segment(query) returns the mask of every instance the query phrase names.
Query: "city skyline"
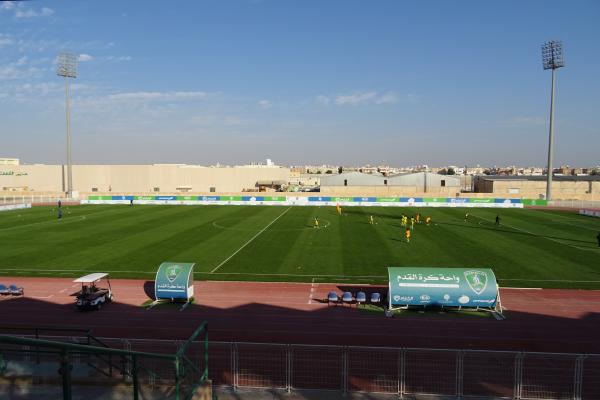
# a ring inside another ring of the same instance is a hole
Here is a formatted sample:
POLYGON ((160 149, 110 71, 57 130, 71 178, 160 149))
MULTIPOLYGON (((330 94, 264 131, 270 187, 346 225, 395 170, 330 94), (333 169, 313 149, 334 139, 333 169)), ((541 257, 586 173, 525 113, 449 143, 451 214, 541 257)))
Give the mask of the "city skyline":
POLYGON ((72 85, 73 159, 75 164, 149 164, 153 163, 240 164, 271 158, 281 165, 313 164, 354 165, 370 164, 447 166, 466 159, 470 164, 544 166, 547 146, 550 76, 542 70, 540 45, 553 38, 564 41, 566 67, 558 72, 557 89, 555 164, 589 167, 599 165, 600 129, 598 118, 600 83, 596 76, 599 4, 591 1, 575 3, 507 2, 501 4, 426 2, 417 3, 307 2, 239 1, 227 3, 199 2, 165 6, 162 1, 140 4, 73 3, 61 1, 0 2, 0 100, 2 123, 0 157, 15 157, 31 163, 65 164, 64 88, 56 73, 56 56, 65 49, 78 54, 79 72, 72 85))

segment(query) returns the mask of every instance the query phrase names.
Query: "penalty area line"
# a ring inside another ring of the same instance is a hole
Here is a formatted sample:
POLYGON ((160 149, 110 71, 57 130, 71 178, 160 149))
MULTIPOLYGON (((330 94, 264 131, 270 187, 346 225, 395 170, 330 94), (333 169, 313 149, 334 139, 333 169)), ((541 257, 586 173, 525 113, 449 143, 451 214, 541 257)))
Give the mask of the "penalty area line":
POLYGON ((218 265, 210 271, 210 273, 214 273, 215 272, 232 258, 249 244, 280 218, 289 211, 292 207, 290 206, 272 221, 256 234, 232 254, 218 265))

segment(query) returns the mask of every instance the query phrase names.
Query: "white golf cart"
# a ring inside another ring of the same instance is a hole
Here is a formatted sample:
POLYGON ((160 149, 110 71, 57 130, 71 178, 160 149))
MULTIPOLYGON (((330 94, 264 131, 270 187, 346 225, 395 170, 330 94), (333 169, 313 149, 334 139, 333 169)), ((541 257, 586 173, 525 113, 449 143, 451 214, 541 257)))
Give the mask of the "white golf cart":
POLYGON ((73 294, 76 298, 76 306, 80 309, 84 310, 89 309, 93 309, 100 310, 105 303, 112 301, 113 297, 112 291, 107 273, 93 273, 74 280, 73 282, 82 284, 81 290, 73 294), (104 283, 106 280, 106 287, 99 287, 100 284, 104 283))

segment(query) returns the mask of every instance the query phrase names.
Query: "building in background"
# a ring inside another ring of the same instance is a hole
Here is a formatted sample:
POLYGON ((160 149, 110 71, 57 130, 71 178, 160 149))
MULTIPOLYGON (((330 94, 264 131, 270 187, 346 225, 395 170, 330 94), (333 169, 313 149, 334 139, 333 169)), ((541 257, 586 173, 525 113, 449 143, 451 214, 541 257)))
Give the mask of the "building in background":
POLYGON ((381 196, 394 195, 405 196, 426 195, 437 196, 437 195, 453 197, 460 194, 461 190, 461 181, 458 176, 448 175, 441 175, 428 172, 423 172, 393 175, 394 176, 371 175, 358 172, 351 172, 341 174, 321 177, 321 183, 320 190, 322 194, 344 195, 381 196))
POLYGON ((19 164, 19 159, 15 158, 0 158, 0 165, 14 165, 18 166, 19 164))
MULTIPOLYGON (((273 165, 224 167, 213 167, 179 164, 157 164, 153 165, 73 165, 73 190, 79 194, 102 193, 234 193, 249 191, 259 191, 260 187, 259 183, 275 182, 281 185, 289 181, 289 169, 273 165)), ((62 165, 11 165, 10 168, 0 168, 0 191, 11 192, 62 193, 66 192, 66 167, 62 165)))
MULTIPOLYGON (((541 199, 545 198, 546 190, 546 177, 533 175, 515 175, 509 176, 486 175, 475 177, 473 185, 475 192, 492 194, 496 197, 512 197, 536 199, 541 199)), ((552 187, 553 199, 572 200, 600 200, 600 175, 567 176, 555 175, 553 178, 552 187)))

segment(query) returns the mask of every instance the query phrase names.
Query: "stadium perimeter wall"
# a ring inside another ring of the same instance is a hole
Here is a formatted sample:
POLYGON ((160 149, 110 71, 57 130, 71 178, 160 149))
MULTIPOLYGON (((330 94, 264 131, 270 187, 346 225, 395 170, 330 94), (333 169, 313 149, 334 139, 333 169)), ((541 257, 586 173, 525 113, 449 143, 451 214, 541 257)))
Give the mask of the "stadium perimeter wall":
MULTIPOLYGON (((144 193, 157 192, 161 193, 178 192, 217 192, 221 193, 238 192, 257 188, 258 181, 289 181, 289 169, 281 167, 255 166, 223 167, 208 167, 192 165, 73 165, 73 190, 77 192, 137 192, 144 193)), ((0 190, 11 193, 31 192, 42 193, 58 193, 66 191, 66 167, 62 165, 11 165, 0 167, 0 190)))
POLYGON ((476 207, 499 208, 522 208, 526 205, 545 206, 547 202, 540 200, 497 198, 466 198, 444 197, 352 197, 318 196, 291 196, 287 195, 275 196, 266 196, 255 194, 238 196, 230 196, 214 195, 210 196, 174 195, 143 196, 131 195, 89 196, 81 201, 82 204, 128 204, 132 203, 137 204, 188 205, 271 205, 294 206, 357 206, 380 206, 405 207, 409 206, 422 207, 476 207))

